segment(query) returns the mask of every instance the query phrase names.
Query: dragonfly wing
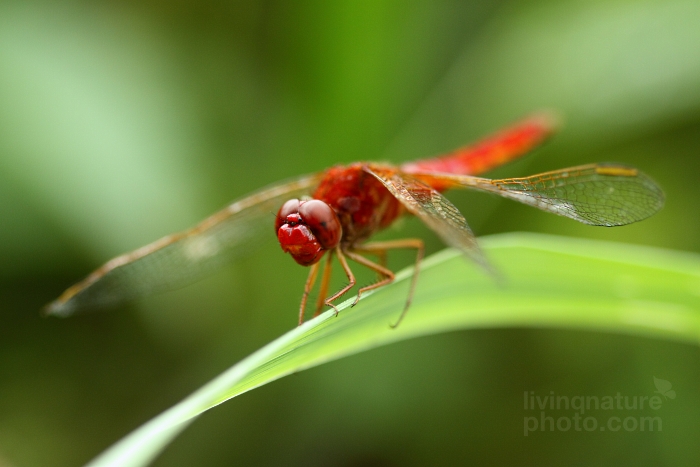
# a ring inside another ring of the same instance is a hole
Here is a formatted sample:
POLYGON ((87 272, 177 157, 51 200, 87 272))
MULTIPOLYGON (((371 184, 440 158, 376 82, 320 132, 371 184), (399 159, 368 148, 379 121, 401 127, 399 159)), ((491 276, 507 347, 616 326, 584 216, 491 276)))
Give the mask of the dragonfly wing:
POLYGON ((438 184, 447 188, 471 188, 492 193, 534 206, 545 211, 571 218, 586 224, 602 226, 616 226, 628 224, 642 220, 659 211, 664 206, 664 194, 660 187, 649 177, 636 168, 615 164, 590 164, 540 174, 522 178, 514 178, 494 180, 468 176, 457 176, 449 174, 413 174, 418 178, 429 184, 438 184))
POLYGON ((379 180, 395 198, 399 200, 408 211, 419 218, 443 240, 448 245, 458 249, 489 271, 494 273, 479 246, 476 239, 463 216, 451 202, 437 191, 427 184, 393 170, 384 170, 379 168, 367 166, 363 169, 379 180))
POLYGON ((47 313, 66 316, 78 311, 112 304, 158 291, 171 289, 196 281, 222 264, 248 252, 260 241, 272 237, 274 216, 279 208, 286 200, 307 194, 320 180, 322 174, 315 174, 266 188, 235 202, 211 216, 190 230, 168 236, 127 254, 114 258, 98 269, 81 282, 68 289, 56 300, 45 307, 47 313))

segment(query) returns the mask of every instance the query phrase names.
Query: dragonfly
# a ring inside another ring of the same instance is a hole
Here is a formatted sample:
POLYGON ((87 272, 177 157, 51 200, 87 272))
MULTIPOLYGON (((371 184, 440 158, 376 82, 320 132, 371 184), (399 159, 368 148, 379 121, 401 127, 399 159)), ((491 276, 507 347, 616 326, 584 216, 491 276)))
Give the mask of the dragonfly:
POLYGON ((412 301, 424 248, 423 240, 414 238, 371 242, 370 237, 404 215, 412 215, 420 219, 448 245, 457 249, 488 271, 493 272, 464 216, 442 193, 450 189, 470 189, 497 195, 587 224, 599 226, 620 226, 643 220, 660 210, 664 204, 664 192, 652 179, 634 167, 615 163, 587 164, 519 178, 490 179, 477 176, 522 156, 541 144, 556 131, 558 119, 550 113, 536 113, 478 142, 441 156, 396 165, 372 162, 359 162, 335 166, 314 174, 301 176, 266 188, 242 198, 188 230, 167 236, 134 251, 114 258, 71 287, 45 308, 48 314, 65 316, 193 282, 219 266, 248 252, 262 239, 271 236, 271 217, 280 247, 299 264, 310 268, 302 295, 298 317, 299 326, 304 322, 308 298, 320 274, 318 297, 314 317, 327 306, 338 312, 335 302, 357 284, 348 259, 377 273, 376 282, 358 289, 353 307, 363 294, 394 282, 395 275, 386 265, 387 251, 398 249, 415 250, 415 265, 407 300, 394 328, 402 321, 412 301), (345 286, 330 295, 329 290, 333 257, 339 262, 348 280, 345 286))

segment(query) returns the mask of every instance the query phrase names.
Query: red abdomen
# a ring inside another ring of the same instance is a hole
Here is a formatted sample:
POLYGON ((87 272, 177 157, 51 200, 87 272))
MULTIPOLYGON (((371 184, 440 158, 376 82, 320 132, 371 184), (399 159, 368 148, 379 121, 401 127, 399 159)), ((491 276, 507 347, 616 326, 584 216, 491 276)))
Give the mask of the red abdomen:
POLYGON ((370 174, 364 171, 362 162, 346 166, 336 166, 327 170, 317 189, 313 194, 313 198, 323 201, 330 205, 336 212, 343 228, 342 243, 351 244, 363 241, 376 232, 390 225, 403 211, 401 204, 381 183, 370 174))

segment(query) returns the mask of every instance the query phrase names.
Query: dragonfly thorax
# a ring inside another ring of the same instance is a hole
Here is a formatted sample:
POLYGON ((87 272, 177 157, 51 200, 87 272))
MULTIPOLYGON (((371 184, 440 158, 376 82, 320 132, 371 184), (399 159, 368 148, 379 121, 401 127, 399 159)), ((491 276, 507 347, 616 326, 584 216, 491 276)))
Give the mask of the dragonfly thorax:
POLYGON ((309 266, 318 262, 326 250, 335 248, 340 241, 342 234, 341 225, 334 210, 325 202, 318 200, 301 201, 297 199, 293 199, 286 202, 280 209, 276 218, 276 228, 278 240, 284 252, 290 253, 297 263, 304 266, 309 266))

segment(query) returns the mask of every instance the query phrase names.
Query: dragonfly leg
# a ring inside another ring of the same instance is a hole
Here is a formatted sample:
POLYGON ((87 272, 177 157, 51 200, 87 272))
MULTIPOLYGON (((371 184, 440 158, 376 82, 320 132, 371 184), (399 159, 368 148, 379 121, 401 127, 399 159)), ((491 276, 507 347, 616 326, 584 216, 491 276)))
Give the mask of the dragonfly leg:
MULTIPOLYGON (((365 254, 370 254, 377 257, 377 262, 382 268, 387 269, 387 249, 372 249, 366 250, 363 245, 352 248, 354 252, 365 254)), ((373 267, 367 266, 371 269, 378 273, 378 279, 379 281, 383 280, 386 275, 382 272, 376 271, 373 267)), ((352 306, 356 305, 357 299, 356 301, 352 306)))
MULTIPOLYGON (((381 266, 385 268, 388 268, 387 263, 387 251, 386 249, 382 249, 380 250, 372 251, 368 251, 369 254, 375 254, 373 255, 377 257, 377 263, 381 266)), ((378 273, 378 280, 382 280, 382 275, 378 273)))
POLYGON ((378 264, 385 268, 387 267, 387 249, 377 249, 379 250, 371 251, 367 251, 367 253, 373 254, 377 257, 378 261, 378 264))
POLYGON ((330 297, 325 300, 325 305, 329 306, 335 310, 336 317, 339 311, 336 306, 331 303, 340 297, 353 287, 356 283, 355 278, 351 270, 339 245, 336 247, 335 252, 342 267, 345 272, 349 282, 347 285, 330 297))
MULTIPOLYGON (((416 249, 416 259, 408 296, 403 310, 397 322, 391 325, 392 328, 396 328, 404 318, 411 304, 417 282, 420 265, 424 255, 424 244, 422 240, 418 239, 404 239, 384 242, 375 242, 363 245, 354 250, 360 252, 375 254, 379 256, 380 260, 386 256, 386 251, 392 249, 400 249, 409 248, 416 249)), ((393 281, 394 275, 382 264, 382 269, 391 273, 390 279, 382 270, 371 266, 363 262, 358 261, 385 276, 385 279, 381 280, 375 284, 361 288, 358 292, 358 296, 355 303, 359 300, 361 293, 368 290, 376 289, 393 281)), ((369 263, 371 262, 360 256, 356 255, 369 263)), ((380 266, 372 263, 375 266, 380 266)), ((351 258, 357 261, 357 259, 351 258)))
POLYGON ((332 256, 333 250, 330 250, 328 253, 322 274, 321 279, 320 287, 318 295, 314 317, 318 316, 321 312, 325 303, 325 297, 328 292, 332 268, 332 256))
POLYGON ((299 316, 299 320, 298 325, 303 324, 304 318, 304 313, 308 296, 316 280, 317 275, 318 271, 319 263, 314 263, 311 267, 304 289, 300 306, 299 316))
POLYGON ((358 292, 357 296, 351 306, 354 307, 359 301, 363 292, 379 288, 394 281, 395 276, 393 272, 387 268, 380 265, 354 252, 348 251, 346 253, 352 260, 369 268, 376 272, 381 276, 380 280, 373 284, 360 288, 358 292))

